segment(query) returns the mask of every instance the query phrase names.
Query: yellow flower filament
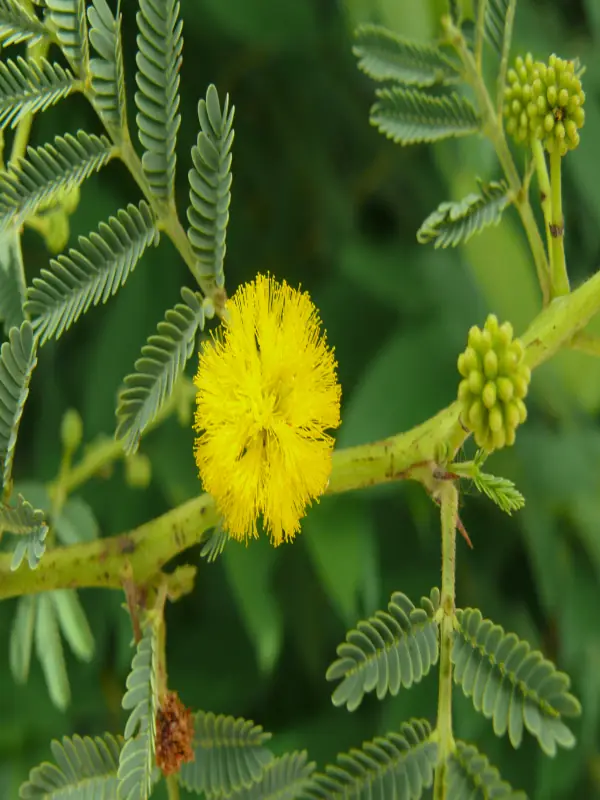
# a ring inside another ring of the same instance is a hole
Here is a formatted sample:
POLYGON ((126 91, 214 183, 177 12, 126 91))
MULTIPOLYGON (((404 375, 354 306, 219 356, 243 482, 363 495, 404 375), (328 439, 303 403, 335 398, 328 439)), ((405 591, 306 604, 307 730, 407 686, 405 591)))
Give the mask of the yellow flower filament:
POLYGON ((257 536, 257 520, 260 515, 274 545, 293 539, 308 504, 325 492, 330 474, 333 439, 325 430, 339 427, 341 390, 336 378, 336 362, 321 330, 318 314, 308 295, 260 274, 253 282, 242 286, 228 302, 222 331, 202 348, 195 384, 198 390, 194 429, 199 432, 195 447, 196 461, 205 490, 213 496, 224 519, 224 526, 233 538, 244 540, 257 536))

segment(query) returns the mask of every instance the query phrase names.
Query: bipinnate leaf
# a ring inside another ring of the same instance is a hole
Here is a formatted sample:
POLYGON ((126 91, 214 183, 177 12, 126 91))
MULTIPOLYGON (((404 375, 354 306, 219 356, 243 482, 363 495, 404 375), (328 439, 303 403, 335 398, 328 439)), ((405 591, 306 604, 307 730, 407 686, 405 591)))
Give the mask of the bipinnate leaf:
POLYGON ((472 193, 459 202, 444 202, 428 216, 417 232, 417 240, 422 244, 433 243, 435 248, 454 246, 468 242, 471 237, 489 226, 498 225, 504 211, 511 201, 507 185, 503 182, 492 182, 488 184, 481 184, 481 194, 472 193))
POLYGON ((34 569, 38 566, 39 562, 45 551, 45 541, 48 531, 48 527, 45 520, 43 511, 35 508, 18 493, 16 505, 0 504, 0 533, 7 532, 18 535, 11 563, 11 571, 18 569, 27 554, 30 569, 34 569))
POLYGON ((29 568, 33 570, 37 568, 41 559, 45 552, 46 548, 45 540, 48 533, 48 527, 44 522, 41 525, 20 536, 16 543, 11 562, 11 571, 17 571, 27 555, 29 568))
POLYGON ((487 473, 479 472, 473 476, 473 481, 478 490, 482 492, 505 512, 510 515, 513 511, 521 509, 525 504, 525 499, 521 493, 517 490, 513 482, 508 479, 487 473))
POLYGON ((68 253, 51 260, 48 269, 42 269, 39 278, 34 278, 27 292, 26 310, 33 318, 33 324, 42 345, 51 338, 58 338, 92 306, 104 303, 122 287, 135 268, 147 248, 158 243, 158 234, 151 209, 145 201, 141 201, 139 207, 129 204, 126 210, 120 210, 115 217, 110 217, 107 223, 100 223, 98 230, 87 237, 79 236, 79 249, 70 249, 68 253))
POLYGON ((193 351, 198 330, 204 327, 203 297, 184 286, 181 291, 183 302, 166 312, 165 319, 158 324, 157 334, 151 336, 143 347, 141 357, 135 363, 135 372, 125 378, 125 386, 120 392, 118 401, 116 438, 123 440, 123 446, 129 455, 137 450, 142 433, 157 415, 161 407, 170 396, 176 383, 193 351))
POLYGON ((203 274, 216 280, 217 285, 222 285, 224 281, 223 267, 226 250, 226 233, 229 217, 232 177, 231 170, 232 160, 231 149, 234 137, 233 123, 235 108, 230 109, 228 94, 222 109, 215 85, 210 85, 207 91, 206 99, 199 102, 198 113, 201 130, 192 153, 193 168, 188 172, 190 187, 190 204, 187 213, 189 223, 188 236, 193 250, 200 264, 203 274))
POLYGON ((107 137, 92 135, 79 131, 75 137, 70 134, 55 137, 53 144, 27 148, 27 158, 21 159, 5 171, 0 173, 0 231, 4 231, 10 224, 18 225, 27 217, 34 213, 41 204, 48 202, 61 191, 80 184, 94 172, 99 170, 109 161, 113 154, 112 146, 107 137))
POLYGON ((11 673, 15 681, 20 684, 25 684, 28 678, 31 660, 36 614, 36 595, 24 595, 18 599, 17 606, 12 622, 9 645, 9 660, 11 673))
POLYGON ((45 762, 31 770, 28 781, 21 786, 19 796, 21 800, 94 800, 115 800, 117 787, 117 773, 120 752, 123 745, 123 739, 107 733, 102 736, 91 737, 63 737, 62 742, 55 740, 50 744, 55 763, 45 762))
POLYGON ((451 137, 466 136, 477 132, 480 128, 480 120, 472 104, 465 98, 455 93, 441 96, 430 95, 418 89, 394 87, 377 90, 378 100, 371 109, 370 121, 382 133, 395 142, 404 145, 422 142, 432 142, 451 137))
POLYGON ((116 139, 121 139, 127 127, 125 81, 121 29, 121 14, 116 19, 106 0, 93 0, 87 11, 90 25, 89 37, 92 47, 99 56, 90 58, 90 66, 93 103, 107 127, 116 139))
POLYGON ((89 68, 89 49, 86 10, 86 0, 45 0, 45 4, 49 10, 50 20, 55 28, 59 44, 66 58, 77 76, 84 80, 87 76, 89 68))
POLYGON ((426 720, 413 720, 402 724, 400 730, 364 743, 361 749, 353 749, 349 752, 338 756, 338 764, 325 767, 325 772, 313 775, 310 788, 302 795, 311 800, 344 800, 348 798, 355 800, 370 800, 375 797, 382 798, 420 798, 425 790, 432 785, 437 758, 437 743, 431 739, 431 727, 426 720))
POLYGON ((183 43, 179 0, 139 0, 139 10, 136 17, 139 31, 137 39, 138 52, 136 56, 137 67, 136 82, 139 90, 134 97, 138 109, 137 120, 140 141, 145 150, 142 157, 142 165, 147 179, 154 193, 161 199, 173 201, 176 160, 176 141, 181 118, 178 112, 180 102, 179 93, 181 55, 183 43))
POLYGON ((494 732, 498 737, 507 734, 514 748, 520 747, 525 728, 537 739, 540 746, 547 755, 555 756, 558 745, 567 748, 574 747, 576 739, 561 717, 577 717, 581 712, 580 702, 569 692, 570 680, 566 674, 556 670, 555 666, 538 651, 531 650, 529 644, 512 633, 506 634, 501 627, 482 617, 479 609, 456 610, 457 625, 455 630, 452 658, 455 665, 454 678, 467 697, 471 697, 475 709, 493 721, 494 732))
POLYGON ((63 647, 59 631, 55 608, 49 592, 38 595, 36 606, 35 636, 36 654, 43 670, 50 697, 55 706, 62 710, 66 709, 71 700, 70 686, 65 661, 63 647))
POLYGON ((54 605, 61 631, 71 650, 78 659, 85 662, 91 661, 93 657, 95 648, 94 638, 84 610, 75 589, 59 589, 49 593, 54 605))
POLYGON ((521 791, 514 791, 508 783, 502 780, 497 769, 490 764, 486 756, 478 751, 474 746, 459 740, 456 744, 456 748, 449 760, 447 777, 448 781, 448 798, 468 798, 474 800, 527 800, 526 795, 521 791))
POLYGON ((0 320, 4 325, 6 335, 12 327, 19 327, 25 318, 23 307, 25 299, 25 273, 23 265, 21 242, 21 233, 19 226, 14 225, 8 227, 4 232, 0 233, 0 320))
POLYGON ((48 62, 44 57, 38 61, 26 60, 20 56, 15 60, 10 59, 0 62, 0 127, 15 127, 23 116, 40 112, 67 96, 78 86, 70 71, 59 64, 48 62))
POLYGON ((417 608, 407 596, 398 591, 392 595, 387 611, 378 611, 367 620, 359 622, 356 629, 348 632, 345 642, 337 646, 338 659, 329 668, 326 675, 327 680, 341 680, 332 695, 332 700, 335 706, 346 705, 349 711, 355 710, 361 703, 365 693, 375 691, 379 700, 383 699, 388 692, 394 697, 402 687, 409 688, 426 676, 438 658, 438 624, 435 617, 439 604, 439 589, 433 589, 429 598, 421 598, 421 607, 417 608))
POLYGON ((500 54, 509 48, 512 35, 512 31, 516 6, 516 0, 486 0, 485 18, 484 25, 485 36, 494 49, 500 54))
POLYGON ((118 778, 118 800, 147 800, 151 793, 155 750, 157 699, 156 674, 157 668, 156 641, 156 630, 152 624, 148 624, 138 645, 127 680, 127 690, 122 701, 123 708, 131 712, 125 728, 125 743, 119 757, 118 778))
POLYGON ((307 797, 312 785, 311 778, 315 768, 315 762, 308 762, 306 751, 288 753, 279 758, 273 759, 267 766, 260 781, 232 795, 230 800, 297 800, 307 797))
POLYGON ((273 755, 265 745, 272 735, 263 731, 262 727, 248 720, 199 711, 194 718, 194 760, 182 765, 180 773, 180 783, 189 790, 198 793, 204 792, 208 797, 228 796, 243 789, 249 789, 263 778, 265 770, 272 761, 273 755))
POLYGON ((9 340, 3 343, 0 352, 0 473, 1 485, 3 492, 9 486, 18 431, 24 407, 29 391, 29 385, 32 373, 37 363, 37 343, 31 324, 25 320, 19 328, 12 328, 9 332, 9 340))
POLYGON ((19 0, 0 0, 0 44, 4 47, 25 42, 34 44, 47 35, 43 23, 34 12, 19 0))
POLYGON ((358 67, 372 79, 380 81, 392 80, 408 85, 425 86, 457 80, 459 76, 454 65, 441 49, 432 44, 412 42, 401 37, 384 27, 376 25, 361 25, 356 32, 356 43, 352 51, 359 58, 358 67))
POLYGON ((35 509, 21 494, 17 494, 17 505, 0 504, 0 533, 6 532, 21 535, 26 534, 33 530, 42 526, 45 522, 43 510, 35 509))

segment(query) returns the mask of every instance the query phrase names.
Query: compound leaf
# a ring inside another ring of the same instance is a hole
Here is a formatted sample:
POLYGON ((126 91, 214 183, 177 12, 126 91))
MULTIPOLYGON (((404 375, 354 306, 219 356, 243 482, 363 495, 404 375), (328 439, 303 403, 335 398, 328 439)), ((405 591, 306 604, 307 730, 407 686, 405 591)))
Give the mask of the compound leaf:
POLYGON ((79 185, 90 175, 106 164, 113 154, 111 142, 104 136, 99 137, 79 131, 75 137, 70 134, 56 137, 53 143, 36 148, 27 147, 27 158, 21 159, 4 172, 0 172, 0 231, 4 230, 11 224, 18 225, 35 211, 41 204, 49 201, 62 190, 69 189, 75 185, 79 185))
POLYGON ((27 292, 26 310, 33 318, 33 325, 43 345, 49 338, 59 338, 84 313, 91 307, 105 302, 121 288, 134 269, 147 248, 158 243, 158 234, 149 205, 143 200, 138 207, 131 204, 106 223, 101 223, 97 231, 88 237, 79 236, 79 250, 74 249, 50 261, 49 269, 42 269, 40 277, 33 279, 33 283, 27 292))
POLYGON ((17 570, 27 554, 30 569, 35 569, 45 551, 45 541, 48 531, 48 527, 45 521, 43 511, 35 508, 18 493, 16 506, 0 504, 0 533, 7 532, 19 535, 13 554, 11 565, 11 570, 17 570))
POLYGON ((155 750, 157 699, 156 676, 157 664, 155 627, 151 624, 146 627, 142 638, 138 644, 132 663, 132 667, 127 679, 127 690, 122 701, 123 708, 131 711, 125 730, 125 742, 119 757, 118 778, 118 800, 147 800, 151 792, 155 750))
POLYGON ((36 597, 32 595, 26 595, 18 598, 17 607, 12 622, 9 646, 9 658, 11 673, 15 681, 20 684, 25 684, 28 678, 31 660, 36 614, 36 597))
POLYGON ((4 324, 6 333, 13 327, 19 327, 25 318, 23 308, 25 297, 25 282, 21 242, 21 234, 18 226, 11 226, 0 234, 0 319, 4 324))
POLYGON ((43 22, 19 0, 0 0, 0 42, 4 47, 27 41, 29 44, 34 44, 47 35, 43 22))
POLYGON ((459 740, 448 764, 448 797, 452 798, 467 797, 471 800, 487 800, 491 797, 495 800, 527 800, 526 796, 522 791, 515 792, 508 783, 502 780, 497 769, 490 764, 486 756, 478 751, 474 746, 459 740))
POLYGON ((261 780, 247 789, 243 789, 232 796, 232 800, 294 800, 307 797, 307 793, 311 787, 311 776, 315 768, 314 762, 307 762, 307 752, 303 751, 286 754, 279 758, 272 760, 265 769, 261 780))
POLYGON ((119 139, 127 129, 126 100, 121 27, 121 15, 115 18, 106 0, 92 0, 92 4, 88 9, 88 17, 90 25, 89 35, 92 46, 99 56, 90 59, 91 82, 94 104, 108 129, 119 139))
POLYGON ((461 686, 465 695, 471 697, 475 709, 493 721, 494 732, 498 737, 507 734, 514 748, 520 747, 524 728, 536 737, 541 748, 547 755, 554 756, 558 745, 569 749, 575 745, 575 737, 562 720, 563 716, 574 717, 582 713, 579 701, 569 692, 570 680, 566 674, 556 670, 555 666, 538 651, 531 650, 530 645, 512 633, 506 634, 501 627, 482 617, 479 609, 456 610, 457 625, 455 630, 452 657, 455 666, 454 681, 461 686))
POLYGON ((45 0, 45 4, 50 11, 50 19, 56 30, 56 35, 62 51, 78 77, 84 80, 88 74, 89 66, 89 51, 86 10, 86 0, 45 0))
POLYGON ((66 800, 70 798, 81 800, 114 800, 117 788, 117 772, 123 739, 107 733, 100 737, 63 737, 62 743, 56 740, 52 741, 51 748, 55 763, 45 762, 31 770, 28 781, 21 786, 19 796, 22 800, 66 800))
POLYGON ((465 98, 455 93, 442 96, 433 96, 416 89, 394 87, 377 90, 378 102, 371 108, 370 122, 382 133, 395 142, 404 145, 422 142, 434 142, 445 138, 469 135, 477 132, 480 128, 480 121, 472 104, 465 98))
POLYGON ((194 348, 197 331, 204 327, 204 314, 201 295, 183 286, 181 293, 183 301, 166 312, 165 319, 158 324, 157 334, 151 336, 143 347, 141 357, 135 363, 135 372, 125 378, 125 385, 120 393, 118 402, 116 439, 121 439, 128 455, 136 451, 143 431, 156 416, 162 406, 172 393, 174 386, 194 348))
POLYGON ((189 790, 199 793, 203 792, 208 796, 228 796, 243 789, 249 789, 256 783, 262 779, 266 768, 273 759, 273 755, 265 745, 271 735, 249 720, 199 711, 194 717, 194 761, 182 765, 180 773, 180 783, 189 790))
POLYGON ((417 608, 407 596, 398 591, 392 595, 387 612, 379 611, 367 620, 359 622, 356 629, 348 632, 345 642, 337 647, 338 659, 329 668, 326 675, 328 681, 343 679, 333 692, 332 699, 335 706, 346 705, 349 711, 354 711, 361 703, 365 693, 375 691, 379 700, 389 692, 394 697, 402 687, 409 688, 426 676, 438 658, 438 624, 434 618, 439 604, 439 590, 433 588, 430 598, 421 598, 421 608, 417 608))
POLYGON ((9 332, 9 340, 3 343, 0 352, 0 455, 1 483, 3 491, 9 486, 18 431, 24 407, 29 391, 29 385, 32 373, 37 363, 37 344, 31 324, 25 320, 19 328, 11 328, 9 332))
POLYGON ((54 604, 60 628, 73 653, 79 660, 87 662, 92 660, 95 648, 94 638, 84 610, 79 600, 77 592, 73 589, 61 589, 50 592, 50 596, 54 604))
POLYGON ((44 524, 44 512, 34 508, 29 502, 24 499, 22 495, 18 494, 16 506, 4 505, 0 504, 0 533, 5 532, 21 535, 26 534, 44 524))
POLYGON ((413 42, 405 39, 384 27, 375 25, 361 25, 356 32, 356 44, 352 50, 359 59, 358 67, 373 79, 379 81, 394 80, 404 84, 424 87, 438 83, 456 80, 458 76, 456 68, 441 50, 436 45, 413 42))
POLYGON ((58 64, 52 64, 45 59, 38 61, 26 60, 20 56, 15 60, 10 59, 0 62, 0 128, 9 125, 14 128, 24 115, 37 113, 58 102, 72 92, 78 85, 72 73, 58 64))
POLYGON ((37 596, 36 610, 35 635, 36 653, 42 667, 51 700, 60 710, 65 710, 69 704, 71 698, 69 681, 64 656, 64 652, 57 621, 55 608, 49 593, 43 593, 37 596))
POLYGON ((513 482, 508 479, 481 472, 478 472, 473 475, 473 481, 477 489, 488 497, 506 513, 510 515, 512 511, 521 509, 525 504, 525 499, 521 493, 517 490, 513 482))
POLYGON ((352 749, 349 753, 339 755, 337 765, 326 767, 325 773, 318 773, 312 777, 312 785, 304 795, 311 800, 345 800, 349 798, 356 800, 370 800, 374 797, 389 798, 420 798, 425 790, 432 785, 437 758, 437 743, 431 739, 431 727, 427 721, 414 719, 407 723, 403 723, 399 733, 393 732, 365 743, 360 750, 352 749))
POLYGON ((485 36, 494 49, 500 54, 506 49, 507 51, 510 46, 516 6, 516 0, 487 0, 486 5, 484 26, 485 36))
POLYGON ((176 141, 181 118, 178 112, 180 102, 179 93, 181 55, 183 44, 179 0, 140 0, 137 18, 139 33, 137 38, 138 52, 136 56, 137 67, 136 82, 139 90, 134 97, 138 109, 137 120, 140 141, 145 150, 142 160, 143 169, 155 194, 162 199, 173 201, 176 160, 176 141))
POLYGON ((435 248, 454 246, 467 242, 474 235, 481 232, 485 228, 499 223, 504 211, 511 201, 507 185, 503 182, 492 182, 488 184, 481 184, 481 194, 472 193, 459 202, 444 202, 428 216, 417 232, 417 240, 421 243, 434 243, 435 248))
POLYGON ((190 204, 187 213, 189 223, 188 234, 191 245, 206 277, 214 277, 218 285, 222 285, 224 280, 223 267, 226 250, 226 233, 229 217, 232 178, 231 169, 232 160, 231 149, 234 137, 233 123, 235 108, 229 109, 229 98, 227 94, 222 110, 215 85, 210 85, 207 91, 206 99, 199 102, 198 113, 201 130, 192 152, 193 169, 188 172, 190 188, 190 204))

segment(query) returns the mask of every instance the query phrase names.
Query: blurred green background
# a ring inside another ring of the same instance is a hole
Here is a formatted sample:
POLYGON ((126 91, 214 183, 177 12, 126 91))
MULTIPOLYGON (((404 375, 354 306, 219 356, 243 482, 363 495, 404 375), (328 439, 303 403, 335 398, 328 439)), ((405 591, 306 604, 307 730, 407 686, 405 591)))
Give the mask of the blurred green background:
MULTIPOLYGON (((343 423, 337 440, 341 446, 369 441, 409 428, 454 399, 457 385, 456 360, 469 328, 493 311, 522 331, 540 307, 533 267, 515 212, 458 251, 438 251, 416 245, 415 230, 437 204, 475 190, 475 177, 499 178, 498 164, 487 141, 475 139, 402 149, 377 134, 367 121, 374 87, 357 69, 351 51, 352 31, 359 22, 377 21, 411 38, 432 38, 445 3, 439 0, 181 0, 185 36, 177 197, 184 216, 191 148, 197 135, 196 103, 212 82, 235 103, 234 181, 226 269, 229 293, 262 270, 310 290, 336 351, 343 390, 343 423)), ((419 486, 406 483, 325 499, 310 511, 297 542, 274 550, 264 541, 229 546, 215 565, 201 562, 195 591, 167 611, 170 682, 188 706, 251 718, 274 733, 274 750, 306 749, 321 767, 340 752, 417 715, 435 719, 437 684, 433 674, 411 691, 379 703, 369 696, 354 715, 332 706, 325 673, 348 626, 386 604, 393 589, 417 599, 439 582, 439 532, 436 509, 419 486)), ((459 540, 457 600, 523 636, 571 674, 585 713, 575 726, 579 746, 549 761, 529 736, 517 752, 455 691, 455 730, 482 748, 510 782, 536 800, 600 796, 600 427, 600 365, 584 355, 567 353, 535 372, 529 419, 514 448, 489 460, 489 470, 513 479, 527 498, 526 508, 511 519, 473 492, 464 494, 462 517, 476 548, 472 552, 459 540)), ((92 311, 56 344, 43 348, 21 430, 16 479, 48 481, 56 474, 60 457, 59 424, 66 407, 75 407, 83 416, 86 441, 114 432, 116 393, 148 336, 191 277, 168 241, 147 254, 116 299, 92 311)), ((73 701, 65 714, 52 707, 37 661, 25 687, 15 686, 8 665, 8 637, 16 602, 2 603, 0 613, 0 797, 12 799, 31 766, 48 756, 51 737, 122 730, 121 698, 130 661, 130 626, 118 592, 87 590, 80 593, 96 637, 97 655, 85 666, 67 656, 73 701)), ((586 120, 580 148, 566 159, 564 181, 568 264, 575 285, 595 270, 600 252, 600 7, 598 0, 519 0, 513 52, 580 57, 585 66, 586 120)), ((126 486, 122 463, 81 490, 105 536, 123 532, 200 492, 192 453, 193 433, 172 419, 142 442, 152 464, 152 483, 146 491, 126 486)), ((135 185, 118 163, 84 183, 71 234, 86 234, 138 195, 135 185)), ((93 113, 78 97, 46 113, 35 122, 33 144, 67 130, 99 131, 93 113)), ((129 94, 134 90, 135 1, 122 2, 129 94)), ((33 233, 25 234, 24 252, 29 281, 48 261, 42 241, 33 233)), ((196 549, 180 560, 199 563, 196 549)))

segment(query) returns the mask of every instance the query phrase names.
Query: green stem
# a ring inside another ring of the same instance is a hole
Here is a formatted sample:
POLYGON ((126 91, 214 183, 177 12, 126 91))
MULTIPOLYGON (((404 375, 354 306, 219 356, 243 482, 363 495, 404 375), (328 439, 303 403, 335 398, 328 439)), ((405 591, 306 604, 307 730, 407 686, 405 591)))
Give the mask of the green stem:
POLYGON ((180 796, 180 792, 179 785, 176 775, 172 775, 167 777, 166 781, 168 800, 179 800, 180 796))
MULTIPOLYGON (((21 116, 17 125, 11 149, 9 164, 13 164, 25 156, 31 132, 34 116, 31 112, 21 116)), ((45 37, 32 44, 29 42, 26 48, 26 57, 37 64, 48 55, 50 44, 50 40, 45 37)))
MULTIPOLYGON (((128 533, 74 546, 57 548, 46 553, 35 571, 22 567, 14 573, 10 570, 11 554, 0 554, 0 599, 54 589, 99 586, 120 589, 125 563, 130 563, 135 581, 142 584, 155 577, 167 562, 188 548, 203 541, 208 530, 218 522, 219 516, 210 497, 201 495, 128 533)), ((468 437, 459 421, 460 404, 456 401, 430 419, 411 430, 381 441, 334 452, 328 493, 344 492, 398 479, 416 479, 430 489, 438 484, 436 454, 447 450, 450 456, 468 437)), ((522 337, 526 350, 526 364, 533 369, 543 363, 564 346, 568 346, 574 337, 600 310, 600 271, 580 287, 546 307, 536 318, 522 337)), ((88 466, 85 473, 89 476, 95 472, 88 466)), ((74 485, 71 477, 69 487, 74 485)))
MULTIPOLYGON (((33 114, 27 113, 21 117, 17 125, 12 144, 8 166, 14 165, 26 155, 33 122, 33 114)), ((21 291, 24 296, 27 283, 23 258, 22 259, 21 229, 15 229, 13 243, 15 250, 15 259, 18 266, 17 280, 21 291)), ((48 54, 50 43, 48 39, 41 39, 33 44, 29 43, 26 48, 26 54, 29 59, 37 63, 48 54)), ((2 152, 4 147, 4 141, 2 132, 2 152)), ((3 158, 0 153, 0 163, 3 158)))
MULTIPOLYGON (((125 457, 122 442, 114 439, 104 439, 88 447, 83 459, 73 466, 68 465, 68 469, 62 469, 58 477, 50 487, 50 493, 53 497, 55 493, 64 495, 64 500, 71 493, 100 472, 104 468, 115 461, 125 457)), ((161 408, 156 416, 144 431, 144 436, 157 427, 172 414, 178 411, 181 406, 187 406, 192 403, 196 391, 194 385, 186 380, 181 380, 175 387, 169 398, 161 408)))
POLYGON ((483 122, 483 130, 492 143, 502 167, 527 236, 534 260, 539 283, 542 291, 544 306, 548 303, 550 298, 549 271, 548 260, 544 246, 527 193, 521 181, 505 137, 501 121, 496 112, 483 78, 460 30, 454 26, 450 18, 445 17, 444 24, 448 40, 455 48, 463 64, 466 80, 474 90, 483 122))
POLYGON ((553 271, 553 255, 551 229, 552 219, 551 185, 547 165, 544 148, 541 141, 536 138, 532 138, 531 143, 531 147, 540 193, 540 203, 544 217, 546 231, 547 245, 547 249, 550 260, 550 274, 552 277, 553 271))
POLYGON ((455 568, 456 546, 456 525, 458 509, 458 492, 453 482, 446 482, 441 489, 442 566, 440 652, 438 708, 436 732, 438 747, 438 757, 434 781, 434 800, 446 800, 448 783, 447 776, 448 761, 455 747, 452 729, 452 663, 451 656, 453 640, 453 629, 455 610, 455 568))
POLYGON ((503 113, 504 93, 506 82, 506 77, 508 66, 508 61, 512 39, 512 35, 516 10, 516 0, 509 0, 505 18, 503 44, 497 83, 496 111, 498 118, 501 118, 503 113))
POLYGON ((147 201, 153 209, 157 222, 158 229, 164 231, 171 240, 189 269, 204 294, 209 297, 213 298, 216 313, 221 317, 224 309, 225 295, 223 291, 217 287, 213 279, 202 274, 188 238, 180 221, 174 203, 165 203, 157 199, 148 182, 144 173, 141 160, 134 148, 131 139, 127 136, 118 143, 118 152, 121 160, 130 172, 147 201))
POLYGON ((483 46, 485 35, 485 17, 487 9, 487 4, 488 0, 479 0, 478 12, 476 25, 475 44, 475 62, 478 71, 481 75, 483 63, 483 46))
POLYGON ((569 293, 570 289, 565 257, 564 244, 564 220, 562 208, 562 191, 561 168, 562 156, 556 147, 550 155, 551 216, 551 223, 550 230, 552 243, 551 274, 551 291, 552 297, 562 296, 569 293))

